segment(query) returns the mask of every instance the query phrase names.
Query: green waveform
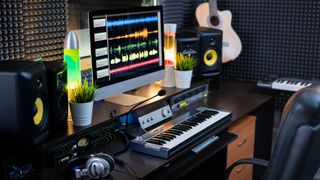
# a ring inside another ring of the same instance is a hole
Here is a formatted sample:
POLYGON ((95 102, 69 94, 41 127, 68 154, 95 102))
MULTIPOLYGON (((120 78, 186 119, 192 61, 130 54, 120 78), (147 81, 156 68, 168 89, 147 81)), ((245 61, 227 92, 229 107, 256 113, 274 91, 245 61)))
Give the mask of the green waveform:
POLYGON ((148 46, 158 46, 158 39, 153 39, 155 40, 149 40, 148 44, 150 45, 148 46))
POLYGON ((116 53, 120 55, 122 54, 122 51, 130 51, 143 49, 147 47, 148 46, 150 46, 157 47, 158 43, 158 41, 156 38, 155 40, 151 40, 142 42, 134 43, 135 44, 130 44, 123 46, 117 45, 119 46, 112 48, 114 47, 110 47, 110 54, 114 54, 116 53))

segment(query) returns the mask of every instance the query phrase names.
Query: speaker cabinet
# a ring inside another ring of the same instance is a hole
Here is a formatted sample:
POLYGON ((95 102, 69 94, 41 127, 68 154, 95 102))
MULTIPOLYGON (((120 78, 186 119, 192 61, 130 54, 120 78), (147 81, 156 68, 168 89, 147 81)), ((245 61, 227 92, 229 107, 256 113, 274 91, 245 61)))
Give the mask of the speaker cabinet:
POLYGON ((41 143, 47 137, 49 129, 48 115, 49 108, 48 104, 47 81, 45 66, 41 62, 21 61, 0 61, 0 97, 1 101, 0 106, 0 137, 3 144, 3 150, 13 153, 19 152, 19 154, 28 152, 41 143))
POLYGON ((200 39, 198 34, 194 32, 190 32, 179 29, 176 34, 177 48, 177 52, 182 54, 185 55, 193 56, 194 57, 199 61, 200 54, 200 48, 199 43, 200 39))
POLYGON ((48 87, 49 109, 50 134, 54 134, 60 130, 64 130, 67 126, 68 110, 68 99, 67 92, 65 89, 67 82, 67 78, 66 69, 64 64, 63 61, 45 61, 47 62, 42 62, 45 64, 47 76, 48 87))
POLYGON ((222 31, 218 29, 209 28, 201 27, 197 27, 197 28, 186 30, 188 31, 196 33, 199 35, 200 39, 199 48, 200 46, 199 61, 197 66, 195 69, 195 76, 202 78, 209 78, 217 75, 220 74, 222 63, 222 31))

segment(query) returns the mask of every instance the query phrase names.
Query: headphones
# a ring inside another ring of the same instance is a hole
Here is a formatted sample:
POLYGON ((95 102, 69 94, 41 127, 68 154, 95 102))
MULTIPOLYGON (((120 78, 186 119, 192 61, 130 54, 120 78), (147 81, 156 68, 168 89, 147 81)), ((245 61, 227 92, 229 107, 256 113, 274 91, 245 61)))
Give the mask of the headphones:
POLYGON ((110 174, 114 168, 116 164, 119 166, 124 166, 126 163, 120 159, 115 157, 114 155, 121 153, 127 150, 129 145, 129 140, 127 136, 124 132, 120 131, 118 132, 123 139, 124 143, 124 145, 113 151, 112 154, 99 153, 86 156, 80 156, 70 160, 67 162, 66 166, 68 173, 71 177, 75 177, 77 179, 81 177, 88 176, 89 178, 96 179, 103 178, 110 174))
POLYGON ((95 179, 103 178, 110 174, 113 169, 114 169, 117 160, 111 155, 102 153, 97 153, 99 154, 93 154, 88 156, 84 156, 72 159, 68 161, 66 165, 67 169, 71 176, 78 178, 86 176, 95 179), (83 169, 80 164, 85 165, 83 169))

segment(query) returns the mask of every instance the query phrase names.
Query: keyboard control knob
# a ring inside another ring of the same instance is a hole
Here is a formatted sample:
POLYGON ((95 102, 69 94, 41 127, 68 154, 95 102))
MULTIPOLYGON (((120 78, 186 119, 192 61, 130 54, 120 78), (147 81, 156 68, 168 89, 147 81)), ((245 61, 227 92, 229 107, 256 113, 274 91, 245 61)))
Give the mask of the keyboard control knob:
POLYGON ((162 109, 162 116, 165 118, 169 116, 170 114, 170 110, 166 109, 162 109))

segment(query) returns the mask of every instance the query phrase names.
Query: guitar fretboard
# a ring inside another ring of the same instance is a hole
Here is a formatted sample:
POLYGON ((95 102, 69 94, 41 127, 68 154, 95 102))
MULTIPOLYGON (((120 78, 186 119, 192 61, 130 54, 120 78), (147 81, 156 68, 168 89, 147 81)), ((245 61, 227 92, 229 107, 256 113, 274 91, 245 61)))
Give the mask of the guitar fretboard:
POLYGON ((210 17, 214 16, 218 17, 218 11, 217 4, 217 0, 209 0, 209 9, 210 17))

